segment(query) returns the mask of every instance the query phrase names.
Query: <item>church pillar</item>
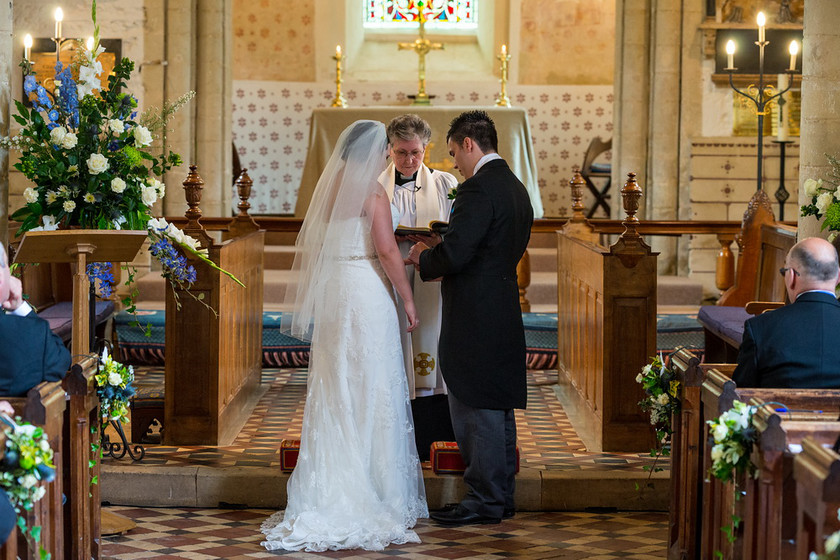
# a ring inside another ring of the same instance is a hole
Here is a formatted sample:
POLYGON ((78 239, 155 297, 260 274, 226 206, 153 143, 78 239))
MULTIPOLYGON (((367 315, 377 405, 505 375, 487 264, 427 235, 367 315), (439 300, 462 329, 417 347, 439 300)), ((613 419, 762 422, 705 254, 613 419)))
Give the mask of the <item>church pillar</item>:
MULTIPOLYGON (((11 84, 12 78, 12 73, 16 67, 14 60, 12 34, 13 27, 12 8, 11 2, 0 2, 0 137, 8 137, 10 130, 10 113, 9 108, 12 96, 11 84)), ((0 149, 0 240, 5 246, 8 240, 9 186, 9 155, 7 150, 0 149)))
POLYGON ((231 148, 232 106, 232 0, 198 0, 197 13, 196 75, 195 160, 199 167, 199 173, 205 183, 201 207, 204 216, 230 216, 232 191, 232 152, 231 148))
MULTIPOLYGON (((807 178, 827 178, 831 169, 825 155, 840 155, 840 111, 840 58, 836 57, 840 49, 840 12, 837 8, 836 0, 806 0, 804 14, 804 39, 801 99, 800 173, 799 204, 808 203, 801 186, 807 178)), ((820 232, 821 223, 811 217, 804 218, 799 216, 799 238, 818 235, 826 238, 828 231, 820 232)))
POLYGON ((651 38, 649 17, 650 11, 650 0, 617 0, 616 5, 616 16, 615 37, 616 45, 614 123, 612 174, 611 205, 613 218, 623 219, 620 191, 629 171, 637 172, 637 181, 647 190, 648 179, 647 174, 648 138, 650 83, 649 51, 651 38))

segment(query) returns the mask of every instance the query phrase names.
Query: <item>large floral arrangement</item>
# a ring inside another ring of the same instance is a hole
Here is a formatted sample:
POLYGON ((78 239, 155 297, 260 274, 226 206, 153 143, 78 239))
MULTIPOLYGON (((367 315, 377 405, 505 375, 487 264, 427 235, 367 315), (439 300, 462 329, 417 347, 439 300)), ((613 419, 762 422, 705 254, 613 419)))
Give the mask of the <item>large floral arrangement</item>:
POLYGON ((712 465, 710 469, 710 474, 722 481, 732 481, 736 473, 755 476, 756 472, 755 465, 750 461, 750 456, 757 434, 752 422, 756 407, 735 400, 731 409, 720 415, 718 419, 707 421, 714 444, 711 450, 712 465))
POLYGON ((837 189, 840 184, 840 161, 834 156, 826 155, 832 169, 828 178, 824 180, 809 178, 803 183, 804 194, 811 199, 811 203, 801 206, 801 216, 814 215, 818 220, 823 219, 822 230, 828 229, 830 233, 828 239, 832 243, 840 232, 840 193, 837 189))
MULTIPOLYGON (((137 117, 138 100, 125 89, 135 64, 126 57, 116 64, 105 88, 101 88, 102 63, 97 59, 105 50, 99 43, 99 29, 96 23, 96 0, 92 2, 93 44, 90 50, 79 44, 74 62, 67 66, 57 63, 53 91, 48 91, 24 60, 24 89, 31 107, 18 101, 15 119, 22 129, 15 137, 0 139, 0 147, 20 151, 20 159, 14 166, 35 184, 24 191, 25 205, 12 214, 12 218, 21 222, 18 234, 28 231, 56 229, 61 225, 95 229, 122 229, 147 230, 151 241, 151 254, 162 264, 164 276, 178 287, 188 289, 196 278, 196 271, 183 255, 189 253, 218 269, 198 246, 198 241, 164 220, 153 218, 152 206, 165 196, 165 185, 157 178, 182 161, 179 155, 165 149, 157 156, 152 149, 156 133, 163 131, 173 114, 193 97, 192 91, 160 110, 152 108, 137 117)), ((110 295, 113 276, 107 266, 95 265, 87 268, 91 281, 98 281, 101 295, 110 295)), ((123 301, 132 312, 134 290, 123 301)), ((133 283, 134 273, 130 270, 127 285, 133 283)))
POLYGON ((127 422, 131 396, 135 393, 133 386, 134 374, 132 366, 126 366, 117 361, 104 349, 101 356, 98 372, 94 377, 97 386, 96 391, 100 401, 100 413, 101 423, 104 424, 111 420, 116 421, 127 422))
POLYGON ((6 440, 4 454, 0 468, 0 485, 6 492, 18 516, 17 525, 28 541, 38 544, 41 559, 50 556, 40 544, 40 526, 27 528, 24 512, 31 510, 35 503, 45 496, 46 489, 42 483, 51 482, 55 477, 55 468, 53 460, 53 451, 42 428, 23 422, 18 418, 14 420, 3 414, 0 418, 8 426, 5 431, 6 440))

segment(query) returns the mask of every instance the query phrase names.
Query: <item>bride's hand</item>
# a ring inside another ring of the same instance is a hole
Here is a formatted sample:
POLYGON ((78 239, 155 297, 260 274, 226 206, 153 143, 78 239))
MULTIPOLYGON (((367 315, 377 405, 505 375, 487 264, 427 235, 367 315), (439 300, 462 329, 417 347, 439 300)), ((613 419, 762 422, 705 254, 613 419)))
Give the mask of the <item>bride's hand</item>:
POLYGON ((416 309, 413 301, 405 302, 404 307, 408 322, 407 332, 412 332, 418 327, 419 323, 419 319, 417 315, 416 309))

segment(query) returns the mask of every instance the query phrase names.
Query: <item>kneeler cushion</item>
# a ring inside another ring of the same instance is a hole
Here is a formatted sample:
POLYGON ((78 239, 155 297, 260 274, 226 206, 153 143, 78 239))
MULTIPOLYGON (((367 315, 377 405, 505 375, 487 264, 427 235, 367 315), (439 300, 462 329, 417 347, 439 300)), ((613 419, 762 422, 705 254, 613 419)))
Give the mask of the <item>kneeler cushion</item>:
POLYGON ((282 472, 292 472, 296 465, 298 458, 300 447, 300 440, 282 439, 280 446, 280 467, 282 472))
MULTIPOLYGON (((439 441, 432 443, 430 451, 430 459, 433 470, 435 474, 459 474, 465 472, 465 465, 456 442, 439 441)), ((516 446, 516 474, 520 469, 520 451, 518 446, 516 446)))

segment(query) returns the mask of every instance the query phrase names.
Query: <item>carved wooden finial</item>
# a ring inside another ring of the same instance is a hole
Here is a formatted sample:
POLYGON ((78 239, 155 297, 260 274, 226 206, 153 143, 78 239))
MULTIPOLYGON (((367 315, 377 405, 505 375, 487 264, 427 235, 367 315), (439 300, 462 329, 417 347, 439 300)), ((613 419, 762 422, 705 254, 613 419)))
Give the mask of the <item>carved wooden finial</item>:
POLYGON ((243 168, 236 180, 235 183, 240 201, 238 205, 240 217, 248 217, 248 210, 251 206, 248 200, 250 198, 253 182, 247 173, 247 168, 243 168))
POLYGON ((627 215, 626 219, 622 222, 625 227, 624 231, 616 242, 610 248, 611 254, 617 255, 623 264, 629 268, 633 268, 642 257, 653 254, 650 247, 644 241, 638 232, 637 227, 640 220, 635 216, 639 209, 642 189, 636 180, 636 173, 628 172, 628 178, 621 191, 624 209, 627 215))
POLYGON ((632 230, 632 235, 639 236, 636 231, 636 227, 639 221, 636 215, 640 205, 639 201, 642 195, 642 190, 636 179, 636 172, 628 172, 628 179, 625 183, 621 191, 623 200, 624 209, 627 215, 627 219, 623 223, 626 228, 625 235, 632 230))
POLYGON ((582 222, 586 220, 584 213, 585 207, 583 203, 583 190, 586 184, 585 180, 580 172, 580 168, 574 165, 573 170, 574 174, 572 179, 569 182, 571 188, 572 208, 573 213, 570 222, 582 222))
POLYGON ((204 182, 198 174, 196 165, 190 165, 187 177, 183 184, 186 200, 189 207, 185 214, 188 221, 187 225, 183 228, 184 232, 199 240, 201 248, 208 248, 213 245, 213 241, 204 229, 199 220, 202 214, 199 206, 204 186, 204 182))
POLYGON ((247 210, 251 207, 247 200, 250 196, 253 182, 247 173, 247 168, 244 168, 235 181, 240 201, 238 205, 239 213, 231 222, 228 228, 227 234, 222 236, 225 238, 237 237, 260 229, 256 221, 249 215, 247 210))

